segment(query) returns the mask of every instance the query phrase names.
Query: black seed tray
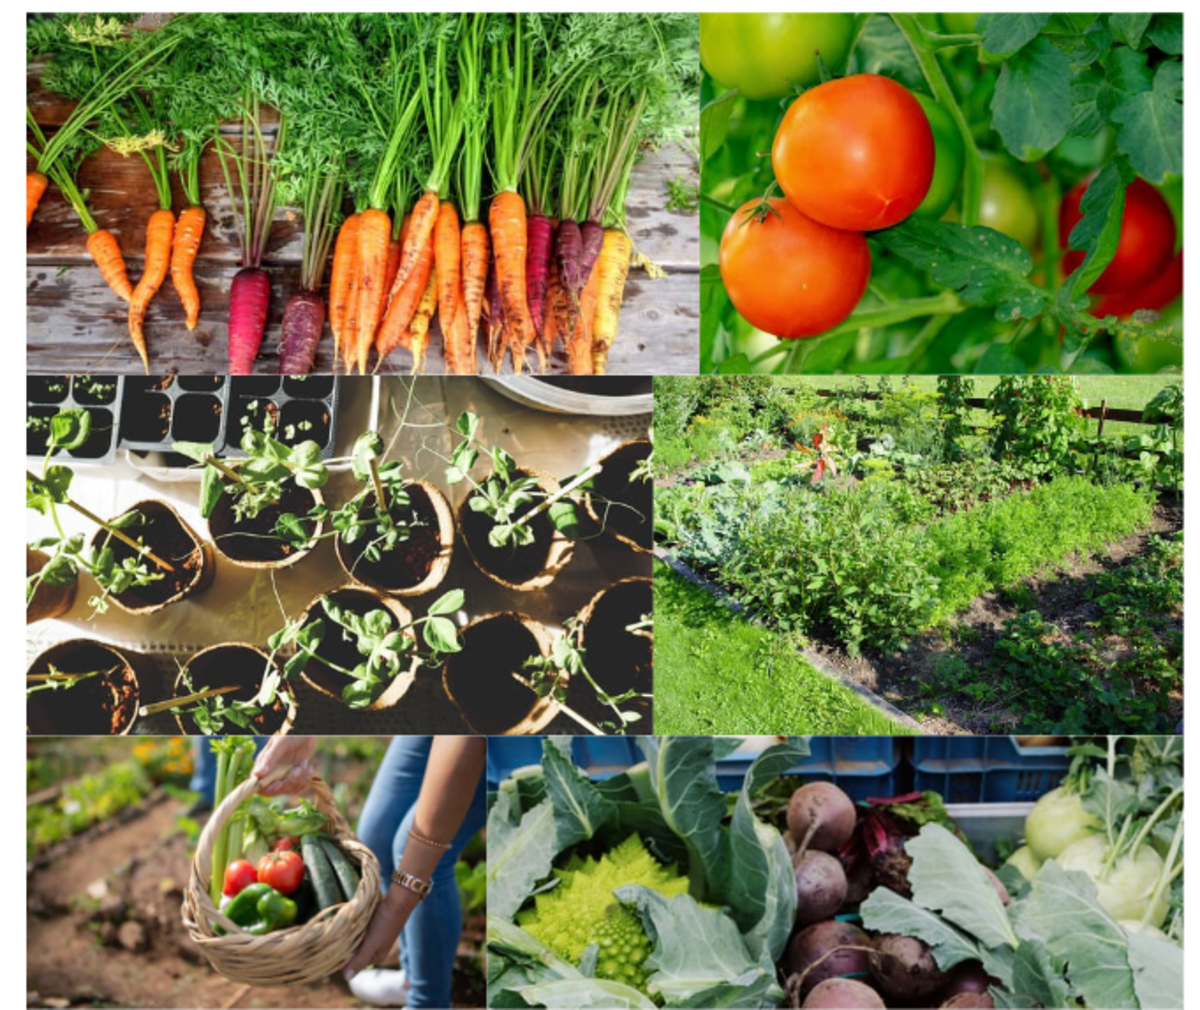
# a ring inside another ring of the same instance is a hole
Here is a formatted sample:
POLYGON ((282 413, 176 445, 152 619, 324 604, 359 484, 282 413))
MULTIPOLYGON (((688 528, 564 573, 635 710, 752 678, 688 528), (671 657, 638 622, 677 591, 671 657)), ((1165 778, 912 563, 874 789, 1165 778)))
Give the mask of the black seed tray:
POLYGON ((27 375, 27 457, 42 460, 45 455, 49 419, 63 409, 84 408, 92 415, 91 433, 86 443, 75 450, 61 450, 56 457, 84 463, 112 463, 117 447, 117 409, 121 402, 124 377, 119 375, 59 376, 27 375))
POLYGON ((229 402, 226 412, 223 455, 235 458, 244 455, 239 447, 243 429, 242 418, 248 418, 253 426, 261 430, 263 420, 269 414, 275 417, 274 433, 276 438, 289 445, 311 439, 321 446, 321 459, 332 455, 336 444, 337 414, 340 380, 333 376, 236 376, 230 378, 229 402))

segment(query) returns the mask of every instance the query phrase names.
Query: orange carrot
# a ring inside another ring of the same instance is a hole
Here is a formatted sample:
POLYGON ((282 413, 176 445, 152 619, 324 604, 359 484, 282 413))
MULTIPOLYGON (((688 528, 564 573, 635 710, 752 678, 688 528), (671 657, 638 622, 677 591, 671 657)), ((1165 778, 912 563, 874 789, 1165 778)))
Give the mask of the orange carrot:
POLYGON ((454 206, 449 203, 442 203, 439 208, 438 218, 434 230, 434 266, 438 279, 438 318, 444 341, 447 371, 454 373, 457 369, 454 359, 459 350, 455 343, 455 320, 461 309, 461 236, 458 217, 454 206))
POLYGON ((604 375, 608 353, 617 335, 618 325, 632 248, 628 236, 621 230, 609 229, 604 232, 603 245, 593 272, 593 277, 597 278, 597 294, 592 339, 593 370, 595 375, 604 375))
POLYGON ((494 372, 499 372, 507 346, 507 338, 505 330, 503 309, 500 298, 494 261, 488 273, 485 291, 485 299, 482 312, 486 330, 486 354, 494 372))
POLYGON ((173 213, 167 209, 159 209, 152 214, 147 226, 146 252, 143 273, 130 299, 128 314, 128 321, 131 339, 141 358, 145 369, 149 373, 148 354, 143 329, 144 317, 150 301, 165 279, 169 266, 175 220, 173 213))
POLYGON ((552 354, 559 341, 570 343, 570 336, 574 332, 577 314, 571 300, 570 294, 563 282, 558 266, 555 262, 552 266, 547 290, 546 309, 546 319, 543 332, 543 342, 547 356, 552 354))
MULTIPOLYGON (((398 270, 402 239, 392 238, 389 242, 386 262, 384 290, 390 299, 391 288, 398 270)), ((401 234, 403 235, 403 226, 401 234)))
POLYGON ((384 287, 388 246, 392 227, 390 216, 383 210, 371 208, 361 213, 358 234, 357 292, 357 326, 350 326, 355 332, 354 356, 360 374, 365 374, 367 361, 383 311, 384 302, 387 292, 384 287))
POLYGON ((579 302, 579 311, 575 315, 575 329, 573 334, 567 337, 568 371, 573 375, 593 375, 594 364, 593 347, 593 324, 599 288, 599 271, 593 269, 585 286, 579 302))
POLYGON ((386 314, 377 332, 375 341, 377 357, 381 361, 397 347, 409 348, 409 328, 427 285, 434 261, 434 250, 432 240, 420 251, 417 266, 399 292, 394 289, 386 314))
POLYGON ((180 298, 185 311, 186 328, 190 331, 194 330, 198 321, 200 309, 200 298, 193 271, 206 221, 206 213, 203 207, 193 205, 185 208, 180 214, 176 225, 170 266, 173 285, 180 298))
POLYGON ((421 296, 407 333, 409 343, 413 357, 412 374, 424 373, 429 329, 431 321, 437 308, 439 285, 436 267, 430 270, 427 284, 421 296))
POLYGON ((31 223, 39 203, 47 188, 49 180, 45 174, 36 171, 27 173, 27 229, 31 223))
POLYGON ((486 227, 481 222, 473 221, 463 226, 461 244, 463 302, 466 309, 467 329, 473 346, 476 339, 482 314, 488 275, 490 254, 490 243, 486 227))
POLYGON ((489 216, 500 297, 503 308, 506 332, 512 352, 514 374, 524 371, 525 354, 535 336, 528 305, 525 271, 527 248, 525 203, 519 193, 509 190, 499 192, 492 201, 489 216))
POLYGON ((346 218, 339 230, 332 263, 329 300, 330 306, 330 325, 334 338, 334 368, 336 371, 339 354, 344 345, 344 339, 354 293, 354 266, 357 256, 357 234, 359 223, 359 215, 355 214, 346 218))
POLYGON ((411 213, 408 231, 403 241, 399 268, 392 289, 393 295, 404 285, 418 264, 422 250, 430 243, 437 218, 440 202, 436 192, 426 191, 414 206, 411 213))
POLYGON ((88 236, 86 246, 104 280, 116 295, 127 302, 131 299, 133 292, 125 261, 116 238, 111 232, 105 229, 97 229, 88 236))

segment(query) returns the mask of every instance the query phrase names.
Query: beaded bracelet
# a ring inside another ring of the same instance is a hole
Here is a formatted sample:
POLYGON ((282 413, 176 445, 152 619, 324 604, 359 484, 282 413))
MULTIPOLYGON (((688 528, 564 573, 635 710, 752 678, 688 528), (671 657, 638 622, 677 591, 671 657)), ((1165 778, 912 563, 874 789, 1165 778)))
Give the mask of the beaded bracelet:
POLYGON ((424 836, 410 827, 408 834, 414 840, 423 844, 443 850, 448 850, 452 843, 437 841, 424 836))

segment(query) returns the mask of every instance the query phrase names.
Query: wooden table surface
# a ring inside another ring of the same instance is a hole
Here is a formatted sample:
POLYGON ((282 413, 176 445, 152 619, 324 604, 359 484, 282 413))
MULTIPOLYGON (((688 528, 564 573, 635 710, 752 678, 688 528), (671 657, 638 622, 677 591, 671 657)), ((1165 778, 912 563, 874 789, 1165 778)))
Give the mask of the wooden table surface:
MULTIPOLYGON (((698 216, 665 210, 668 181, 698 185, 696 153, 672 145, 646 154, 636 167, 628 198, 628 226, 636 249, 668 272, 665 278, 652 281, 642 269, 630 270, 617 340, 610 353, 608 374, 691 374, 698 370, 699 252, 698 216)), ((71 208, 51 185, 27 233, 27 371, 31 373, 140 373, 141 365, 128 337, 125 305, 106 287, 85 249, 86 234, 71 208)), ((227 371, 228 286, 239 265, 234 218, 217 159, 210 146, 201 164, 201 196, 209 218, 195 271, 203 306, 197 330, 186 331, 181 306, 168 278, 149 307, 145 329, 154 373, 214 374, 227 371)), ((141 272, 145 224, 156 205, 154 186, 140 156, 124 158, 106 149, 85 161, 78 179, 98 224, 117 235, 135 284, 141 272)), ((263 265, 272 276, 271 312, 255 371, 277 372, 279 325, 285 299, 298 285, 301 236, 294 213, 279 209, 263 265)), ((28 80, 30 103, 41 126, 51 129, 62 121, 69 106, 38 88, 36 67, 28 80)), ((314 371, 329 372, 332 365, 332 338, 326 326, 314 371)), ((412 364, 408 352, 397 350, 379 371, 407 372, 412 364)), ((444 371, 439 338, 431 340, 427 370, 432 373, 444 371)), ((559 349, 550 368, 565 371, 565 353, 559 349)), ((186 205, 173 176, 175 209, 186 205)), ((478 360, 487 367, 481 346, 478 360)))

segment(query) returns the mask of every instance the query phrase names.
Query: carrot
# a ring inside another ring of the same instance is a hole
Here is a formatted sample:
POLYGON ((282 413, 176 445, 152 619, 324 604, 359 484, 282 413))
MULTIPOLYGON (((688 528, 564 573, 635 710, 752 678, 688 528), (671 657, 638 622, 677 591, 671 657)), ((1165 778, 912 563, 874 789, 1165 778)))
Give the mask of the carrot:
POLYGON ((359 374, 365 374, 368 357, 383 310, 386 291, 384 287, 386 264, 392 224, 390 216, 383 210, 369 208, 361 213, 358 231, 357 298, 357 326, 350 324, 356 338, 354 352, 359 374))
POLYGON ((458 350, 453 346, 454 323, 461 306, 461 235, 457 213, 453 205, 449 203, 441 203, 433 235, 434 253, 434 268, 437 274, 439 287, 438 298, 438 316, 447 352, 447 366, 452 369, 450 359, 458 350))
POLYGON ((42 197, 47 189, 49 180, 47 176, 39 171, 27 172, 27 228, 29 227, 42 197))
POLYGON ((430 270, 427 283, 418 303, 407 334, 413 357, 412 374, 424 372, 430 324, 437 308, 439 288, 436 266, 430 270))
POLYGON ((514 191, 508 190, 497 193, 490 206, 489 214, 500 298, 503 309, 506 336, 512 354, 514 374, 520 374, 524 369, 526 352, 535 337, 528 306, 525 271, 527 250, 525 205, 520 195, 514 191))
POLYGON ((433 269, 434 259, 433 243, 429 242, 420 252, 417 265, 406 283, 399 291, 393 290, 393 295, 384 318, 377 332, 375 340, 377 356, 380 363, 397 347, 409 348, 409 329, 433 269))
POLYGON ((285 305, 281 327, 281 340, 279 374, 290 375, 304 375, 312 371, 325 320, 325 304, 320 294, 314 291, 300 291, 291 295, 285 305))
POLYGON ((105 229, 97 229, 88 236, 86 246, 104 280, 117 296, 128 302, 133 293, 125 262, 117 240, 111 232, 105 229))
POLYGON ((580 299, 578 311, 575 315, 575 329, 567 338, 568 368, 571 375, 587 375, 594 374, 593 335, 593 324, 599 284, 599 272, 594 269, 584 288, 580 299))
POLYGON ((487 328, 485 345, 487 356, 495 372, 499 373, 507 345, 507 338, 504 323, 504 316, 494 261, 488 275, 483 310, 483 315, 487 328))
POLYGON ((402 245, 400 263, 392 290, 393 294, 407 281, 410 274, 416 269, 422 250, 430 243, 438 216, 440 201, 437 193, 429 189, 422 195, 414 206, 410 216, 409 228, 402 245))
POLYGON ((530 313, 538 343, 539 360, 544 364, 546 349, 544 338, 545 305, 549 269, 554 233, 554 223, 547 215, 533 214, 528 219, 528 246, 526 264, 526 278, 530 313))
POLYGON ((230 292, 229 351, 229 375, 250 375, 262 341, 268 313, 270 294, 270 280, 267 272, 254 266, 240 269, 233 279, 230 292))
POLYGON ((605 231, 599 223, 593 219, 589 219, 580 226, 581 241, 580 268, 585 283, 590 276, 601 251, 605 236, 605 231))
MULTIPOLYGON (((387 298, 390 299, 390 295, 396 274, 398 270, 402 239, 393 238, 389 241, 384 279, 384 290, 387 294, 387 298)), ((402 226, 402 236, 404 231, 402 226)))
POLYGON ((486 227, 481 222, 473 221, 463 226, 461 244, 463 301, 466 309, 467 329, 473 346, 476 339, 485 299, 490 262, 490 243, 486 227))
POLYGON ((552 354, 559 340, 569 343, 570 336, 574 333, 577 307, 572 304, 570 296, 563 282, 557 263, 552 263, 548 287, 546 311, 547 317, 544 339, 548 354, 552 354))
POLYGON ((148 354, 143 329, 144 317, 150 301, 165 279, 169 265, 175 220, 173 213, 167 209, 159 209, 152 214, 147 226, 146 250, 143 273, 130 298, 128 313, 128 322, 131 339, 141 358, 145 369, 149 373, 148 354))
POLYGON ((573 301, 577 302, 587 279, 581 267, 582 239, 578 223, 570 219, 565 219, 560 222, 555 235, 554 257, 559 273, 560 282, 573 301))
POLYGON ((173 285, 180 298, 185 311, 186 328, 190 331, 194 330, 198 322, 200 307, 199 292, 193 275, 193 271, 206 221, 206 213, 203 207, 193 204, 181 211, 175 230, 170 267, 173 285))
POLYGON ((593 374, 604 375, 608 353, 616 337, 632 249, 630 240, 623 230, 609 229, 604 232, 602 247, 593 275, 597 278, 597 296, 592 337, 593 374))
POLYGON ((446 353, 447 374, 473 375, 478 373, 478 368, 475 335, 470 332, 466 312, 460 309, 455 315, 449 334, 444 334, 446 353))
POLYGON ((330 286, 330 324, 334 339, 334 358, 333 367, 336 371, 354 295, 354 266, 357 256, 357 235, 360 219, 357 213, 346 218, 338 232, 332 264, 330 286))

